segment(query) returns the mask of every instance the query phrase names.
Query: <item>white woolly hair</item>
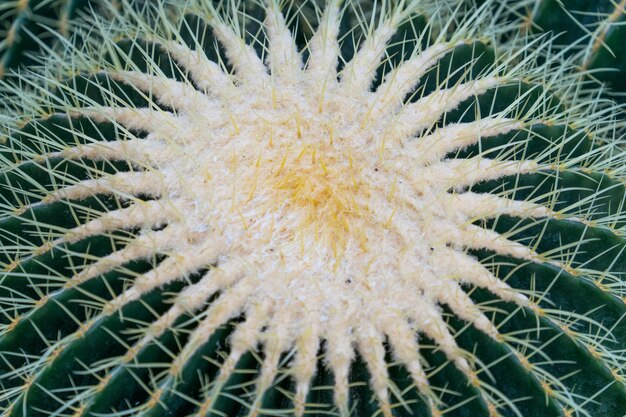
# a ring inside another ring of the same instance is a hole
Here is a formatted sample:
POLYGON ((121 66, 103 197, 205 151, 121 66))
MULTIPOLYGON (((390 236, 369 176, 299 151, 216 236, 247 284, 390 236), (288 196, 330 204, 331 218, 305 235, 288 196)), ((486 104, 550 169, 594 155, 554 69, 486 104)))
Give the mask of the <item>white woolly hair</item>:
MULTIPOLYGON (((1 266, 7 271, 54 249, 75 256, 70 244, 97 236, 110 236, 116 250, 100 258, 84 254, 85 261, 42 291, 41 300, 13 298, 4 336, 61 292, 112 271, 132 273, 126 266, 133 260, 163 258, 109 299, 84 294, 89 318, 71 334, 50 342, 45 352, 16 371, 25 384, 0 395, 13 405, 25 400, 32 383, 58 352, 80 338, 101 319, 171 282, 188 280, 184 289, 172 296, 168 310, 138 328, 126 354, 97 364, 105 374, 100 385, 76 388, 81 394, 58 405, 57 413, 82 413, 107 383, 106 374, 132 363, 135 356, 189 314, 197 324, 169 363, 155 364, 149 400, 131 410, 137 413, 155 407, 188 362, 216 331, 237 318, 216 378, 205 385, 203 398, 193 400, 199 417, 211 411, 244 353, 264 352, 251 396, 243 400, 250 416, 282 410, 262 410, 264 394, 284 372, 295 380, 291 413, 301 417, 307 410, 312 380, 321 363, 334 375, 333 402, 326 411, 349 416, 349 371, 358 353, 366 365, 379 412, 385 417, 408 403, 389 377, 387 348, 405 369, 434 417, 451 410, 441 399, 448 388, 430 383, 434 373, 419 354, 425 337, 464 375, 494 415, 506 408, 519 416, 518 399, 506 397, 484 377, 490 366, 459 346, 442 307, 508 349, 566 412, 588 415, 584 401, 572 394, 559 378, 529 360, 543 349, 529 341, 530 334, 503 333, 490 317, 495 307, 472 300, 470 288, 479 287, 564 329, 583 328, 566 334, 585 347, 592 347, 601 362, 623 382, 624 355, 605 346, 612 330, 582 314, 543 306, 544 292, 512 288, 498 273, 498 263, 478 260, 473 251, 484 249, 528 264, 541 263, 593 281, 601 280, 604 291, 623 299, 626 295, 622 278, 573 264, 576 248, 565 246, 539 254, 534 242, 514 238, 519 229, 500 234, 481 220, 512 216, 540 224, 548 219, 564 219, 624 235, 625 210, 598 215, 591 200, 556 208, 560 190, 519 200, 517 187, 483 192, 472 190, 477 183, 541 172, 549 178, 564 172, 601 172, 620 185, 626 181, 626 159, 615 107, 575 65, 587 52, 583 47, 555 48, 550 38, 516 32, 518 9, 488 1, 479 8, 452 1, 292 2, 191 0, 183 4, 159 1, 92 12, 76 25, 76 38, 46 50, 40 66, 20 72, 17 83, 1 84, 8 111, 1 116, 5 137, 1 173, 13 172, 31 185, 10 190, 12 202, 0 201, 0 218, 14 218, 38 207, 57 203, 76 213, 77 227, 58 227, 35 218, 29 221, 45 243, 34 245, 16 235, 13 245, 1 249, 11 261, 1 266), (481 41, 495 52, 495 62, 479 68, 480 54, 459 67, 440 68, 443 58, 481 41), (530 158, 517 157, 536 136, 535 125, 567 126, 570 132, 530 158), (43 129, 24 134, 24 125, 52 117, 67 119, 71 126, 58 135, 43 129), (451 113, 495 93, 491 109, 485 113, 472 106, 473 120, 448 122, 451 113), (462 157, 462 152, 500 135, 517 134, 519 140, 462 157), (19 168, 28 161, 38 164, 49 175, 49 183, 35 180, 19 168), (86 134, 72 124, 88 121, 97 132, 106 124, 116 137, 86 134), (500 91, 517 86, 520 92, 502 109, 495 110, 500 91), (87 180, 56 168, 59 159, 85 169, 87 180), (587 152, 569 159, 566 150, 582 138, 592 145, 587 152), (27 147, 9 138, 19 134, 31 141, 27 147), (104 208, 111 195, 120 203, 116 209, 104 208), (415 27, 414 16, 426 16, 423 29, 415 27), (295 26, 306 39, 299 45, 292 30, 295 26), (408 24, 408 38, 393 37, 408 24), (204 53, 212 47, 220 53, 213 58, 204 53), (404 58, 388 54, 390 45, 404 58), (103 200, 99 208, 84 201, 103 200), (346 34, 341 19, 353 27, 346 34)), ((546 366, 559 358, 543 358, 546 366)))

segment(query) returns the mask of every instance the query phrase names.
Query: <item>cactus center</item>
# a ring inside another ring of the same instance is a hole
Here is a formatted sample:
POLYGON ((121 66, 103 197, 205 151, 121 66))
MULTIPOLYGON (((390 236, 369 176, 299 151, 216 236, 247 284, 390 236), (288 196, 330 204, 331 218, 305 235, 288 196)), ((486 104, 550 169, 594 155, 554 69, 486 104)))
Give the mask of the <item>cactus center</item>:
POLYGON ((249 236, 255 235, 286 244, 296 244, 302 252, 318 253, 334 261, 340 260, 348 246, 368 251, 368 229, 377 224, 369 209, 372 184, 364 171, 374 171, 375 158, 365 144, 369 139, 369 131, 355 128, 353 123, 335 119, 333 111, 319 109, 312 97, 291 97, 284 92, 265 108, 259 106, 245 111, 237 119, 239 133, 234 141, 247 144, 237 148, 237 162, 247 166, 232 166, 231 178, 237 178, 238 190, 242 197, 240 209, 244 212, 263 213, 262 227, 249 229, 249 236), (266 126, 262 130, 256 126, 266 126), (238 169, 241 175, 235 175, 238 169))
MULTIPOLYGON (((358 220, 367 212, 365 187, 355 166, 344 166, 322 147, 305 145, 299 153, 293 156, 294 160, 278 168, 271 185, 275 194, 274 206, 277 211, 284 207, 286 217, 291 212, 300 216, 300 232, 310 234, 318 241, 332 248, 333 256, 337 257, 344 248, 348 237, 355 237, 358 231, 354 230, 358 220)), ((365 236, 360 236, 362 245, 366 243, 365 236)))

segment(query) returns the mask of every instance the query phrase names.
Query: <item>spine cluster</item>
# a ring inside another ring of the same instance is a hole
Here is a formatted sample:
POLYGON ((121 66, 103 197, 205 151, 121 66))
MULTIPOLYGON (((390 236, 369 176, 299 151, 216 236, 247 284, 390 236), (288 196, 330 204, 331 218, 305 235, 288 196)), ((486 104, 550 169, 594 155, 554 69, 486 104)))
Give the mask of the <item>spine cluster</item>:
POLYGON ((509 6, 488 1, 479 7, 428 1, 380 1, 367 11, 358 3, 340 1, 284 3, 274 0, 217 4, 200 0, 181 4, 158 1, 142 10, 125 5, 77 23, 81 42, 63 50, 52 50, 39 69, 3 86, 10 111, 1 119, 6 138, 0 150, 0 376, 0 408, 5 416, 248 415, 367 415, 594 416, 621 417, 625 411, 626 291, 626 157, 613 103, 601 99, 575 66, 585 53, 556 49, 549 38, 516 33, 509 6))

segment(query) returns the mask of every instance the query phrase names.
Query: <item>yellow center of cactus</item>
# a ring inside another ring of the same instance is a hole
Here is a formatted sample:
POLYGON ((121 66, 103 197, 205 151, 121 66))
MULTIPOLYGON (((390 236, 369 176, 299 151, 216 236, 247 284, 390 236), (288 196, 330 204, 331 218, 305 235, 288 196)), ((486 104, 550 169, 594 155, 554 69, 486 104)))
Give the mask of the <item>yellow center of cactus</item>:
MULTIPOLYGON (((290 213, 299 213, 302 217, 300 224, 303 230, 298 232, 311 235, 318 241, 331 246, 335 257, 345 248, 346 240, 354 238, 361 230, 355 230, 358 226, 358 219, 367 214, 367 185, 363 183, 353 161, 349 166, 345 166, 345 161, 339 161, 323 147, 313 147, 305 146, 298 154, 293 156, 294 161, 286 161, 285 166, 280 167, 273 178, 269 178, 265 181, 270 184, 275 192, 275 206, 277 211, 284 210, 286 216, 290 213)), ((361 234, 360 238, 364 250, 367 238, 361 234)))

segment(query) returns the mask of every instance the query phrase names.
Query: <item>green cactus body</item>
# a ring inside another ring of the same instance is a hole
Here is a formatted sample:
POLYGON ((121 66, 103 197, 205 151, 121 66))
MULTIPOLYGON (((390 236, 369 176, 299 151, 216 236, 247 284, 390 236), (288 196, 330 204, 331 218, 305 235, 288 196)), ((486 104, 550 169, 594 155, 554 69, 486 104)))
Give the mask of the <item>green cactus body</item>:
POLYGON ((0 21, 3 40, 0 44, 0 78, 4 77, 10 69, 17 67, 20 63, 26 64, 33 61, 24 56, 29 52, 40 48, 40 42, 44 45, 52 44, 59 34, 68 36, 70 23, 79 9, 89 6, 89 0, 9 0, 0 6, 0 21))
POLYGON ((590 71, 591 76, 606 83, 616 99, 623 102, 626 89, 626 81, 623 74, 626 69, 626 48, 623 41, 625 34, 624 23, 626 19, 626 1, 595 1, 567 0, 563 1, 553 0, 542 0, 537 2, 532 11, 532 19, 536 31, 549 31, 558 36, 557 43, 566 45, 578 42, 586 50, 582 65, 583 70, 590 71))
POLYGON ((1 118, 5 138, 0 151, 0 408, 3 416, 416 416, 623 417, 626 412, 626 293, 623 282, 626 271, 626 156, 614 105, 600 98, 576 65, 583 55, 554 49, 550 39, 510 35, 518 23, 503 23, 511 10, 496 3, 458 9, 436 1, 367 2, 230 2, 220 5, 201 0, 172 5, 160 1, 142 9, 109 7, 108 16, 76 21, 81 43, 64 51, 52 50, 39 71, 2 85, 11 111, 1 118))

